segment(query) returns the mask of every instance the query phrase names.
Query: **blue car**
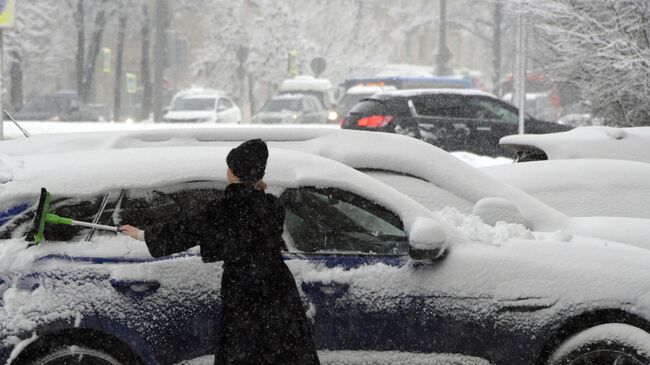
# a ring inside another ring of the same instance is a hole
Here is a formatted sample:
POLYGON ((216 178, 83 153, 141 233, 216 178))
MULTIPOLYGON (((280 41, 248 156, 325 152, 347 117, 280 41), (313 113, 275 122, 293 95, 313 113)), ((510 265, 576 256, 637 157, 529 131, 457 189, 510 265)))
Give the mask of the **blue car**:
MULTIPOLYGON (((279 196, 287 211, 285 226, 285 262, 295 276, 323 363, 564 364, 595 363, 650 364, 650 251, 613 242, 577 237, 569 241, 535 239, 529 230, 500 241, 477 239, 448 223, 447 219, 375 179, 339 163, 312 154, 271 148, 267 178, 270 192, 279 196)), ((0 185, 0 212, 5 212, 0 232, 0 364, 177 364, 194 359, 208 359, 215 351, 222 263, 202 264, 197 247, 173 256, 153 259, 144 243, 113 233, 68 226, 47 226, 45 243, 30 247, 24 238, 33 218, 33 204, 42 185, 53 195, 52 211, 60 215, 112 225, 128 223, 137 226, 172 220, 181 212, 190 212, 221 196, 226 183, 224 159, 230 148, 216 147, 157 147, 25 155, 13 165, 10 178, 0 185)), ((466 230, 473 230, 472 218, 467 216, 466 230)))

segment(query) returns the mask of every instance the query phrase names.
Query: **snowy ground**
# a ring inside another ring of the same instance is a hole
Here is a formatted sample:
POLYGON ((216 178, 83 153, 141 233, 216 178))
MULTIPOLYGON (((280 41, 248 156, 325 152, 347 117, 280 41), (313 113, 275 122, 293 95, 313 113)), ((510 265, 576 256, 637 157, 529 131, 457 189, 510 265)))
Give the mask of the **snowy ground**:
MULTIPOLYGON (((21 122, 21 126, 33 135, 42 134, 82 132, 107 131, 126 131, 154 129, 208 128, 233 127, 233 124, 228 125, 177 123, 126 123, 104 122, 50 122, 30 121, 28 122, 21 122)), ((496 158, 476 155, 468 152, 452 152, 451 154, 469 164, 476 167, 483 167, 507 164, 512 163, 512 159, 501 157, 496 158)), ((10 121, 4 121, 4 135, 5 139, 9 139, 24 138, 22 132, 10 121)), ((302 127, 315 128, 339 128, 338 125, 313 125, 305 126, 297 125, 275 126, 272 127, 277 127, 298 128, 302 127)), ((254 127, 250 125, 240 125, 241 128, 254 127)), ((259 125, 255 125, 254 128, 259 128, 259 125)))

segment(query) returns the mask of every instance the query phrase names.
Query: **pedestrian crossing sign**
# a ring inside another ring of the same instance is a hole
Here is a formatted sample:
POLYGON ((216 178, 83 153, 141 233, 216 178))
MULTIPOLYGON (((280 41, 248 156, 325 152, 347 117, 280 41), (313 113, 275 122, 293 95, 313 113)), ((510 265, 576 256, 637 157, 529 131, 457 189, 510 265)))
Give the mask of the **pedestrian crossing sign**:
POLYGON ((0 28, 10 28, 14 27, 15 21, 15 0, 0 0, 0 28))

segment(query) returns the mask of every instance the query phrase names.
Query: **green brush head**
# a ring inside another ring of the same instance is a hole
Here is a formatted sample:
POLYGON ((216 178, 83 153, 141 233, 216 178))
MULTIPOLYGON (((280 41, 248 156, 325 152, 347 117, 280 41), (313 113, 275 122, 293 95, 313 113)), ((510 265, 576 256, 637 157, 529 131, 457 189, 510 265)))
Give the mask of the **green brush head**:
POLYGON ((48 213, 51 197, 49 193, 45 188, 41 188, 41 193, 39 199, 38 204, 32 225, 32 228, 26 237, 26 240, 35 242, 33 244, 40 244, 44 239, 44 234, 43 234, 48 213))

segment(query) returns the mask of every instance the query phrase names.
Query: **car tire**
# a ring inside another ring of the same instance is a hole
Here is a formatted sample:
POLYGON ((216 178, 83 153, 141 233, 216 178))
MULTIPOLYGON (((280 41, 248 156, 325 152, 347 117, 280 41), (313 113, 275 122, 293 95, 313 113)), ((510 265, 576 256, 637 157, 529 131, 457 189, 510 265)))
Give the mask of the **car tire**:
POLYGON ((71 345, 66 345, 58 348, 48 354, 42 356, 29 361, 26 365, 57 365, 61 364, 72 365, 128 365, 121 362, 111 355, 105 352, 86 347, 71 345))
POLYGON ((417 123, 401 122, 403 123, 398 123, 394 128, 394 133, 397 134, 403 135, 415 138, 420 139, 420 134, 419 127, 417 123))
POLYGON ((650 365, 650 334, 634 326, 617 323, 609 323, 590 328, 571 337, 556 349, 549 359, 547 365, 609 364, 632 365, 650 365))

